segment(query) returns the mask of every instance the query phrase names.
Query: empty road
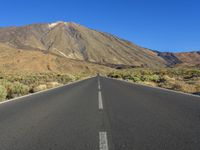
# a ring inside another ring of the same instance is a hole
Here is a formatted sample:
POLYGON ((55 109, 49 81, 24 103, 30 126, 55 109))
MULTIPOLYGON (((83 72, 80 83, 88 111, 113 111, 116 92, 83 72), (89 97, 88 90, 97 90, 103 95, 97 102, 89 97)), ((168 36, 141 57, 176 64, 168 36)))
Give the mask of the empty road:
POLYGON ((183 94, 149 87, 101 77, 94 77, 85 80, 51 90, 36 94, 16 100, 0 104, 0 150, 200 150, 200 97, 183 94))

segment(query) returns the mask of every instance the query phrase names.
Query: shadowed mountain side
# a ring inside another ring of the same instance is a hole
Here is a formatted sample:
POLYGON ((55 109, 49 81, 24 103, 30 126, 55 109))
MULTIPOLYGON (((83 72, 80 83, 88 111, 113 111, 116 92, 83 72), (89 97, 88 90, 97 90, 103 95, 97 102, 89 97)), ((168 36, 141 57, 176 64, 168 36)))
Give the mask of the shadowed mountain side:
POLYGON ((197 52, 187 52, 179 53, 175 53, 176 57, 182 62, 186 64, 193 65, 199 65, 200 63, 200 51, 195 51, 197 52))
POLYGON ((200 53, 199 51, 187 52, 171 53, 173 52, 162 52, 154 51, 157 52, 158 56, 162 57, 164 60, 168 62, 168 66, 178 65, 179 66, 195 66, 200 64, 200 53))

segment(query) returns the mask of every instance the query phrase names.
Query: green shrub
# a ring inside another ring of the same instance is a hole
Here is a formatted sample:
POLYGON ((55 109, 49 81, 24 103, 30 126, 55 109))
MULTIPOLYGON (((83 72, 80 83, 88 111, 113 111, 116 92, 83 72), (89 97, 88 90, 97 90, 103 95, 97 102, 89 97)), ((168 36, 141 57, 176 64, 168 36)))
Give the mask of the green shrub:
POLYGON ((5 100, 7 95, 7 91, 5 87, 1 85, 0 86, 0 101, 5 100))
POLYGON ((154 74, 152 75, 143 75, 142 77, 142 81, 148 81, 159 82, 161 78, 160 77, 159 75, 154 74))
POLYGON ((133 77, 129 74, 122 74, 120 75, 123 80, 131 80, 132 78, 133 77))
POLYGON ((19 82, 14 82, 11 87, 12 88, 8 89, 8 98, 14 98, 15 97, 24 95, 29 93, 29 87, 28 86, 23 84, 19 82))
POLYGON ((130 79, 134 82, 140 82, 141 80, 141 78, 137 76, 134 76, 130 79))
POLYGON ((1 80, 0 82, 0 86, 1 84, 4 88, 5 86, 5 88, 8 94, 9 92, 10 91, 12 87, 12 83, 4 79, 5 80, 1 80))

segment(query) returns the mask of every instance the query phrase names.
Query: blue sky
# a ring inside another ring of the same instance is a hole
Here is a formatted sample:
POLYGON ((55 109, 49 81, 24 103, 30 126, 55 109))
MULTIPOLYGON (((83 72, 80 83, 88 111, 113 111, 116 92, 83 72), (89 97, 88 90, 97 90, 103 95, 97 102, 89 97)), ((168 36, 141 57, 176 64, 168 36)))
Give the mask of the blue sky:
POLYGON ((91 28, 110 33, 133 42, 141 46, 162 51, 172 51, 176 52, 181 51, 185 51, 200 50, 200 1, 196 0, 70 0, 72 1, 64 0, 31 0, 33 1, 25 0, 1 0, 0 11, 0 27, 9 26, 19 26, 34 23, 40 23, 60 21, 72 21, 91 28))

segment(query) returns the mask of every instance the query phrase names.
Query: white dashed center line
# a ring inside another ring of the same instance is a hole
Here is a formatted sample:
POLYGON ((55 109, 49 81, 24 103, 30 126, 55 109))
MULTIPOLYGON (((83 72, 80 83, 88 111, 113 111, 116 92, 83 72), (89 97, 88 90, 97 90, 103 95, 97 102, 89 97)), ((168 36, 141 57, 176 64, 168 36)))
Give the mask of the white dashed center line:
POLYGON ((100 81, 98 79, 98 89, 101 90, 100 81))
POLYGON ((99 149, 102 150, 108 150, 108 146, 107 133, 105 132, 99 132, 99 149))
POLYGON ((103 110, 103 104, 101 90, 100 81, 98 79, 98 91, 99 89, 98 94, 98 100, 99 104, 98 102, 99 106, 99 109, 102 110, 103 110))
MULTIPOLYGON (((107 132, 103 131, 104 132, 99 132, 99 149, 102 150, 108 150, 109 149, 108 146, 107 132)), ((102 113, 103 110, 103 106, 102 95, 100 83, 99 78, 98 80, 98 97, 99 111, 100 109, 102 113)))
POLYGON ((99 108, 101 110, 103 110, 103 106, 102 97, 101 91, 98 91, 98 96, 99 108))

